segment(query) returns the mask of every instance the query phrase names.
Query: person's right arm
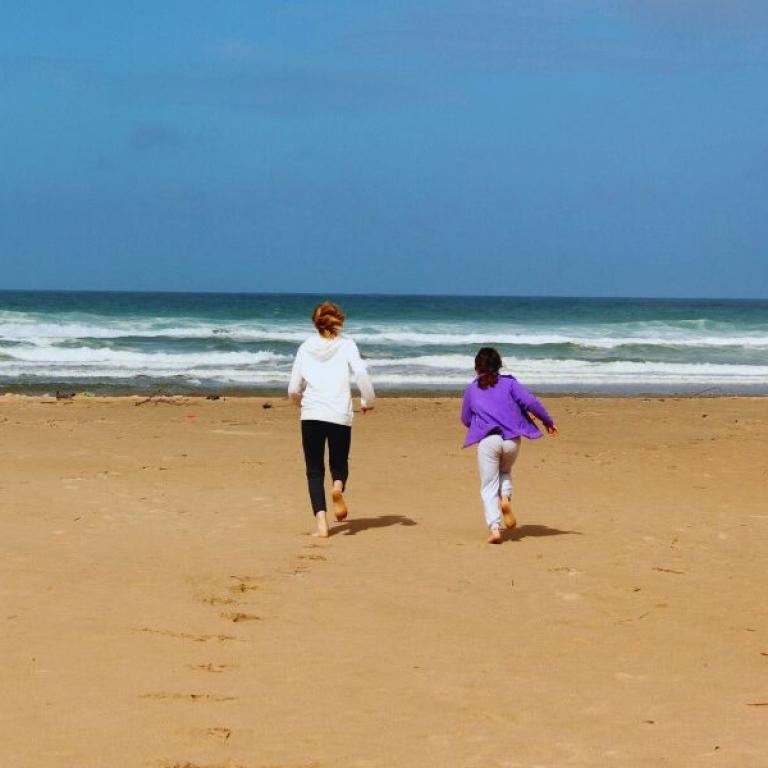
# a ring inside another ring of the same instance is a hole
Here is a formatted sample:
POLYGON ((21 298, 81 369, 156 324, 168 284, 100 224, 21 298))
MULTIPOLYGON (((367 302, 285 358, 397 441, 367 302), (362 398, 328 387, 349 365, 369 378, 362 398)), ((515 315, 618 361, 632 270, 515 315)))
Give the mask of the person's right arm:
POLYGON ((299 348, 294 361, 290 380, 288 388, 288 395, 293 403, 300 404, 305 384, 301 371, 302 348, 299 348))
POLYGON ((461 413, 460 417, 462 424, 469 429, 471 422, 470 387, 465 390, 462 404, 461 413))

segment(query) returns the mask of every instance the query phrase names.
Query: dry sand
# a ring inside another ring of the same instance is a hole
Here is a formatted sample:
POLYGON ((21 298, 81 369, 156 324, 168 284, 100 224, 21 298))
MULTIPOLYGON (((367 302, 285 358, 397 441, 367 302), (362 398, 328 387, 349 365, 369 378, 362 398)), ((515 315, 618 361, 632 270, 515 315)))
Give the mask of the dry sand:
POLYGON ((279 400, 248 399, 136 404, 132 398, 55 402, 8 396, 0 399, 0 607, 3 696, 0 700, 0 765, 4 768, 295 768, 613 766, 768 766, 768 509, 767 498, 768 399, 549 399, 562 435, 526 444, 516 468, 515 509, 521 525, 500 547, 486 545, 473 450, 462 451, 456 399, 382 399, 375 413, 357 418, 353 437, 350 518, 322 542, 312 538, 295 411, 279 400))

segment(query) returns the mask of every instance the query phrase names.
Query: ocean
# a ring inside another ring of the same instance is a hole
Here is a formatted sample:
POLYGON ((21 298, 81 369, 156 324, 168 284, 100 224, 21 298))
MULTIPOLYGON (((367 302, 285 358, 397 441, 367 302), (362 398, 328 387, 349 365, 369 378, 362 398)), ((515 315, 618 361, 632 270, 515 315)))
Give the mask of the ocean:
MULTIPOLYGON (((357 341, 378 391, 459 393, 473 375, 473 355, 481 345, 496 345, 503 358, 506 370, 539 393, 669 394, 673 393, 768 394, 768 300, 613 299, 445 296, 341 296, 329 297, 341 304, 348 316, 345 332, 357 341)), ((238 394, 283 391, 298 344, 314 331, 309 317, 315 304, 327 296, 263 294, 195 294, 167 293, 0 291, 0 389, 5 392, 43 393, 63 389, 96 393, 238 394)))

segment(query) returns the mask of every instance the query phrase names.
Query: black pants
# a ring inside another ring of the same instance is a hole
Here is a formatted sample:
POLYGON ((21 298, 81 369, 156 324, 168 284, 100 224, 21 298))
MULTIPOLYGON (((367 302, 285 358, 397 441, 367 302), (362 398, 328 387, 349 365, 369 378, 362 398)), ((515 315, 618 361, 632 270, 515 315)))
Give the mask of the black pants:
POLYGON ((324 483, 325 468, 324 463, 325 445, 327 440, 329 451, 329 461, 332 479, 341 481, 345 487, 348 476, 348 459, 351 441, 351 427, 318 420, 301 420, 302 440, 310 498, 313 514, 327 509, 325 500, 324 483))

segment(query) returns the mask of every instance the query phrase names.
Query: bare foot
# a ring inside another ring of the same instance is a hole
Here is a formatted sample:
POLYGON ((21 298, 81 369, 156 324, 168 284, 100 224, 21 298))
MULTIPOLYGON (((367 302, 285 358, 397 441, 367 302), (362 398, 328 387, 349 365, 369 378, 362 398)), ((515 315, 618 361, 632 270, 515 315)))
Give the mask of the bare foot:
POLYGON ((488 539, 486 543, 493 544, 498 544, 502 543, 502 536, 500 531, 497 527, 491 528, 491 534, 488 539))
POLYGON ((313 535, 319 538, 326 538, 329 536, 329 532, 327 520, 325 511, 321 511, 316 514, 317 528, 317 532, 313 535))
POLYGON ((512 511, 511 499, 507 496, 502 496, 501 503, 501 509, 505 524, 507 529, 514 529, 517 525, 517 521, 515 516, 512 511))
POLYGON ((333 483, 332 498, 334 506, 334 512, 336 520, 340 522, 346 519, 348 514, 348 509, 342 493, 342 484, 338 481, 333 483))

